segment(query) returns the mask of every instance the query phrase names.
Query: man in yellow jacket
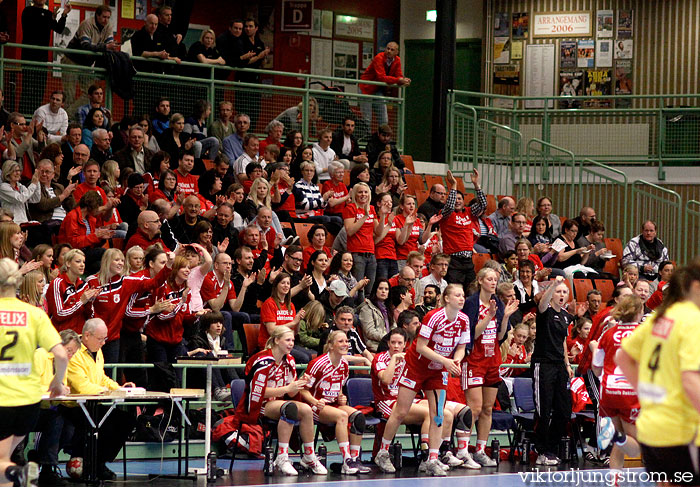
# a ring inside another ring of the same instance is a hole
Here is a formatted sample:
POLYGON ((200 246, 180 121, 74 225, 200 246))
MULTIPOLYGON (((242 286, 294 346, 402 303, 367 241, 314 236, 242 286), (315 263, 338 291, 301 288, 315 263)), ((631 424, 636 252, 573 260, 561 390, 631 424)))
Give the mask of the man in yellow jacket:
MULTIPOLYGON (((80 349, 68 363, 67 380, 72 394, 100 394, 119 389, 121 386, 106 375, 104 371, 104 359, 101 349, 106 340, 109 333, 103 319, 93 318, 84 323, 80 349)), ((101 480, 116 480, 116 475, 105 464, 114 460, 132 431, 135 424, 134 416, 126 411, 115 409, 101 426, 97 445, 98 475, 101 480)), ((84 457, 84 452, 87 423, 81 411, 77 410, 72 417, 76 423, 76 431, 74 436, 73 457, 84 457)), ((107 407, 99 409, 99 418, 103 417, 107 407)), ((126 383, 123 387, 133 387, 134 383, 126 383)))
MULTIPOLYGON (((58 456, 61 446, 71 440, 69 435, 73 430, 68 419, 71 415, 70 410, 63 405, 52 407, 52 402, 42 400, 41 409, 35 430, 41 433, 38 437, 36 448, 41 469, 39 476, 39 484, 45 486, 62 487, 66 485, 66 481, 61 477, 58 465, 58 456)), ((38 348, 34 353, 34 369, 39 376, 45 394, 48 394, 49 386, 53 380, 55 374, 54 355, 42 348, 38 348)), ((69 361, 81 347, 81 337, 73 330, 67 329, 60 332, 61 341, 69 361)), ((67 385, 67 378, 64 377, 64 384, 67 385)))

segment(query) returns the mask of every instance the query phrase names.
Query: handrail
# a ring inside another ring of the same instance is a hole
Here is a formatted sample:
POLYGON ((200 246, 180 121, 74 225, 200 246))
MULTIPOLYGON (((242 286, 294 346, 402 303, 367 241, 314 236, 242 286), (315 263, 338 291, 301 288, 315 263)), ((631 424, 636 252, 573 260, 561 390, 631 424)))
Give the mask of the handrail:
MULTIPOLYGON (((695 218, 700 218, 700 201, 694 200, 687 200, 684 210, 684 228, 688 233, 689 229, 689 220, 691 213, 695 218), (698 209, 692 209, 693 205, 698 209)), ((689 262, 699 257, 698 248, 692 249, 690 239, 684 239, 685 243, 684 262, 689 262)))
MULTIPOLYGON (((655 94, 623 95, 603 95, 569 96, 513 96, 488 93, 459 90, 450 90, 453 94, 482 98, 490 98, 510 100, 514 101, 525 100, 564 100, 607 99, 655 99, 670 98, 674 99, 681 98, 700 98, 700 94, 655 94)), ((566 109, 566 111, 571 111, 576 109, 566 109)), ((595 111, 605 110, 603 109, 597 109, 595 111)), ((591 111, 583 109, 584 112, 591 111)))
MULTIPOLYGON (((174 66, 185 66, 194 67, 204 70, 204 69, 250 73, 255 73, 276 76, 281 76, 298 79, 302 78, 309 81, 320 80, 325 80, 332 81, 344 84, 362 84, 373 85, 396 88, 402 93, 403 87, 382 82, 357 79, 358 80, 328 76, 316 75, 304 73, 277 71, 263 69, 241 68, 226 66, 198 63, 187 61, 176 62, 171 60, 163 60, 155 58, 147 58, 139 56, 131 56, 131 59, 140 62, 154 63, 153 65, 164 64, 174 66)), ((98 53, 91 51, 55 47, 37 46, 14 43, 7 43, 0 46, 0 57, 5 58, 4 52, 4 48, 14 48, 38 50, 58 53, 61 54, 74 54, 87 55, 97 57, 102 57, 103 53, 98 53)), ((29 62, 19 59, 15 60, 24 64, 29 62)), ((7 62, 14 58, 6 58, 7 62)), ((39 63, 44 67, 47 63, 39 63)), ((140 71, 139 74, 145 74, 140 71)))

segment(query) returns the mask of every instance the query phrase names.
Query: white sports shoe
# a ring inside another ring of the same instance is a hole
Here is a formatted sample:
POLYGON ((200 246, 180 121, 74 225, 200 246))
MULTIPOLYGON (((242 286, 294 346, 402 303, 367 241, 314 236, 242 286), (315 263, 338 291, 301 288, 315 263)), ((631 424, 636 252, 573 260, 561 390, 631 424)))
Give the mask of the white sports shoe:
POLYGON ((497 465, 495 460, 491 459, 484 451, 476 451, 473 456, 474 461, 475 461, 481 465, 487 467, 493 467, 497 465))
POLYGON ((396 469, 395 468, 391 461, 389 453, 387 450, 380 449, 374 458, 374 462, 383 472, 388 473, 395 473, 396 469))
POLYGON ((303 468, 311 470, 315 475, 326 475, 328 472, 326 468, 320 462, 315 454, 308 456, 304 455, 301 460, 301 465, 303 468))
POLYGON ((447 451, 440 459, 441 462, 451 468, 461 466, 464 462, 460 459, 455 456, 451 451, 447 451))
POLYGON ((348 458, 343 462, 341 470, 341 474, 350 475, 354 475, 359 473, 359 470, 355 463, 351 458, 348 458))
POLYGON ((296 476, 299 474, 293 466, 287 454, 282 454, 278 455, 274 462, 275 470, 284 475, 289 476, 296 476))
POLYGON ((597 438, 598 446, 600 450, 605 450, 610 444, 613 439, 615 433, 615 429, 613 424, 611 418, 607 417, 599 417, 597 425, 597 438))
POLYGON ((472 469, 476 470, 481 468, 481 465, 474 460, 467 450, 464 454, 458 451, 457 458, 463 461, 462 468, 472 469))
MULTIPOLYGON (((429 460, 425 459, 427 460, 422 460, 420 464, 419 465, 419 469, 418 469, 420 473, 427 473, 428 466, 429 460)), ((441 468, 446 471, 450 469, 449 465, 443 463, 440 459, 436 460, 436 461, 441 468)))
POLYGON ((442 467, 445 466, 438 460, 430 460, 424 463, 426 463, 425 471, 428 475, 433 476, 446 476, 446 469, 442 467))

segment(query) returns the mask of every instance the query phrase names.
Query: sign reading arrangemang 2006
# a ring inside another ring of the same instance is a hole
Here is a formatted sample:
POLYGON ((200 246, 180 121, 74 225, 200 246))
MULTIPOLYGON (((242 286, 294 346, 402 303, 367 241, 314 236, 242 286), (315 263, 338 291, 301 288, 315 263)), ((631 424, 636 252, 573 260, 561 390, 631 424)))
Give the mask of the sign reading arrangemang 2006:
POLYGON ((572 12, 548 12, 534 13, 531 25, 532 34, 534 38, 549 37, 583 37, 592 35, 592 15, 590 11, 574 11, 572 12))

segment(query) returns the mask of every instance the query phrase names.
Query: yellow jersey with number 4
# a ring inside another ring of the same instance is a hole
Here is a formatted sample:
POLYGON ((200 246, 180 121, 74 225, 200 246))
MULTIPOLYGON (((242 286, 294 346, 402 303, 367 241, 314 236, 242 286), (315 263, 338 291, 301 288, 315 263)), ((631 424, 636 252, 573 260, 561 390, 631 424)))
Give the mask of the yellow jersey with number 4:
POLYGON ((40 401, 43 391, 39 376, 33 365, 35 350, 39 347, 49 350, 61 342, 60 337, 46 313, 41 309, 12 297, 0 298, 0 407, 13 407, 33 404, 40 401))
POLYGON ((672 305, 660 319, 654 313, 649 317, 629 336, 623 340, 621 346, 639 364, 638 395, 641 406, 640 414, 636 422, 638 440, 645 445, 656 447, 680 446, 689 444, 695 439, 700 420, 700 416, 686 395, 681 380, 682 371, 700 371, 700 354, 697 349, 700 342, 700 309, 689 301, 672 305))

